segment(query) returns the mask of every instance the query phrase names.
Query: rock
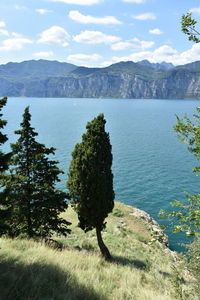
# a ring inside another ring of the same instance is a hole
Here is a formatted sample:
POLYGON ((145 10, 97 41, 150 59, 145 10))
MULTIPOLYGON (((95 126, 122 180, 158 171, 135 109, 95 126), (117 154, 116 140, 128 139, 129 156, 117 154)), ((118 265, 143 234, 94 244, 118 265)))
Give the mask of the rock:
POLYGON ((167 236, 160 227, 158 223, 147 213, 144 211, 137 208, 133 208, 133 211, 129 214, 135 217, 143 219, 147 225, 151 233, 152 237, 152 241, 159 241, 162 245, 167 246, 168 246, 168 238, 167 236))
POLYGON ((130 209, 131 207, 132 213, 131 211, 130 215, 143 220, 146 224, 151 233, 152 238, 150 242, 151 243, 155 242, 157 243, 163 248, 164 252, 170 254, 175 262, 178 262, 179 260, 177 253, 175 251, 171 251, 168 247, 169 246, 168 237, 164 232, 162 228, 159 225, 149 214, 142 210, 129 206, 130 209))
MULTIPOLYGON (((139 64, 131 62, 121 62, 105 68, 82 68, 77 72, 75 71, 63 73, 63 66, 61 69, 62 71, 56 73, 46 69, 42 71, 35 73, 30 69, 27 77, 23 72, 16 75, 16 72, 10 72, 8 77, 6 71, 6 64, 0 75, 0 87, 1 95, 14 96, 41 97, 91 98, 106 98, 155 99, 200 99, 200 73, 199 68, 200 62, 193 64, 171 68, 169 70, 164 68, 158 68, 150 64, 139 64)), ((70 65, 70 68, 75 67, 70 65)))
POLYGON ((120 227, 125 227, 127 224, 122 220, 121 220, 118 222, 119 226, 120 227))

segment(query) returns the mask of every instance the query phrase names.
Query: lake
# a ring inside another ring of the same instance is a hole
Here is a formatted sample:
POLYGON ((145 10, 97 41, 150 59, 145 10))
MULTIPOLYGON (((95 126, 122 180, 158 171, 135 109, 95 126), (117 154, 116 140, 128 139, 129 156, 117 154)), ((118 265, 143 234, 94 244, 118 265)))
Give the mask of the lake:
MULTIPOLYGON (((109 133, 112 146, 113 160, 114 186, 116 196, 115 200, 143 209, 147 212, 161 224, 166 223, 158 218, 158 213, 161 208, 166 210, 170 208, 170 203, 175 199, 180 200, 184 198, 183 190, 193 194, 199 192, 199 178, 192 173, 192 168, 198 164, 194 157, 187 150, 187 146, 179 142, 173 129, 176 122, 175 114, 182 116, 186 113, 191 117, 200 102, 196 100, 165 100, 95 99, 32 98, 9 98, 7 105, 3 110, 4 118, 9 120, 4 132, 8 135, 10 143, 15 142, 17 137, 13 132, 19 128, 24 108, 29 105, 32 116, 32 125, 39 134, 38 140, 48 146, 57 148, 56 155, 60 168, 66 173, 62 176, 58 188, 65 189, 66 184, 67 172, 71 158, 71 153, 76 143, 81 141, 81 137, 85 130, 85 124, 100 113, 104 113, 106 121, 106 129, 109 133)), ((171 249, 181 250, 179 243, 184 241, 184 235, 174 235, 167 230, 170 240, 171 249)))

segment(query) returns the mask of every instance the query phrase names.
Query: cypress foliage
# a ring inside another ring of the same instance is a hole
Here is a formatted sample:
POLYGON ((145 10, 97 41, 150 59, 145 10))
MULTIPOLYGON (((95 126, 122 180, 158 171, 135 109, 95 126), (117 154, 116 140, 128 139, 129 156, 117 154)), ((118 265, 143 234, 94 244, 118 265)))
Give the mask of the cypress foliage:
MULTIPOLYGON (((8 169, 9 160, 10 156, 10 154, 6 154, 2 152, 1 146, 8 140, 7 136, 0 131, 0 170, 1 174, 6 170, 8 169)), ((7 123, 7 121, 1 119, 3 115, 1 112, 2 108, 6 105, 7 101, 7 97, 3 97, 5 98, 0 99, 0 130, 2 130, 5 126, 7 123)))
POLYGON ((2 108, 6 105, 7 101, 7 97, 3 97, 5 98, 0 99, 0 235, 4 233, 7 230, 6 221, 9 216, 10 211, 9 206, 6 200, 6 197, 5 192, 3 189, 3 183, 5 179, 5 172, 8 168, 11 154, 10 153, 6 153, 6 155, 2 150, 2 146, 7 140, 8 139, 6 135, 1 132, 1 131, 5 126, 7 123, 7 121, 2 119, 3 114, 1 112, 2 108))
POLYGON ((51 160, 47 156, 55 154, 55 148, 47 148, 42 144, 37 142, 34 138, 38 135, 30 125, 31 115, 29 111, 29 107, 27 107, 24 112, 20 130, 14 131, 19 137, 16 143, 11 145, 13 155, 12 160, 12 168, 10 176, 6 183, 6 192, 12 207, 12 216, 9 221, 10 230, 9 234, 12 236, 16 236, 23 233, 29 237, 36 237, 34 236, 45 237, 50 236, 54 232, 65 235, 71 231, 66 227, 71 224, 58 216, 60 213, 66 210, 67 206, 66 197, 67 199, 67 194, 59 190, 55 189, 55 183, 60 181, 58 175, 63 172, 57 167, 57 161, 51 160))
POLYGON ((82 137, 82 142, 76 145, 72 155, 72 159, 69 170, 69 175, 67 183, 67 187, 68 187, 73 206, 78 215, 79 221, 79 227, 86 232, 95 228, 99 247, 103 256, 106 260, 110 260, 111 256, 108 249, 105 245, 102 239, 101 232, 106 224, 105 219, 112 210, 114 206, 113 175, 111 170, 112 162, 111 144, 110 143, 109 134, 105 130, 105 122, 104 115, 100 114, 86 126, 87 132, 82 137))

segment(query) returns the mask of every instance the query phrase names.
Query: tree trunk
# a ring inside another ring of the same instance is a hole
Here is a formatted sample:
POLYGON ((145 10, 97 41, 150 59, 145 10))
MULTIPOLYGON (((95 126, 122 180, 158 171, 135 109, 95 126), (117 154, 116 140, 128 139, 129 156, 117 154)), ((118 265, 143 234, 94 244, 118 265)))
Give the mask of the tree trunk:
POLYGON ((28 227, 27 229, 29 238, 33 237, 32 236, 32 224, 31 213, 30 200, 28 200, 27 203, 27 227, 28 227))
POLYGON ((31 238, 33 234, 32 227, 31 209, 31 204, 30 200, 32 196, 31 193, 30 185, 30 181, 29 168, 28 170, 28 177, 29 179, 27 183, 26 193, 27 195, 27 202, 26 200, 27 208, 27 231, 29 238, 31 238))
POLYGON ((105 260, 109 261, 113 258, 112 257, 108 249, 104 243, 102 238, 101 231, 99 228, 96 228, 96 232, 98 244, 99 247, 102 255, 105 259, 105 260))

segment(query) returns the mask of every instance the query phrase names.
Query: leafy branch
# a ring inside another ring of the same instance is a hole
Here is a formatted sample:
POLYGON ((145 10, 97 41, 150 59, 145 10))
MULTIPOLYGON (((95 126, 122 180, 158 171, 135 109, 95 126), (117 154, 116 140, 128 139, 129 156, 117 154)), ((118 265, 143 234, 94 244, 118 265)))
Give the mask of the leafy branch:
POLYGON ((192 12, 185 14, 182 15, 181 25, 181 29, 184 34, 188 35, 188 39, 195 42, 195 43, 199 43, 200 42, 200 38, 197 36, 200 36, 200 32, 196 30, 196 25, 198 22, 194 19, 192 17, 192 12))

